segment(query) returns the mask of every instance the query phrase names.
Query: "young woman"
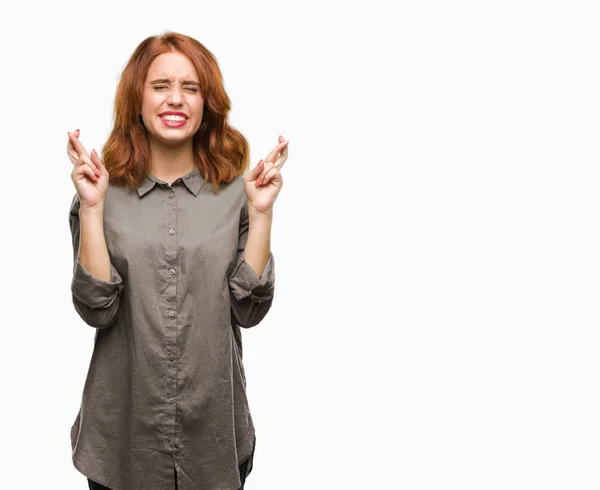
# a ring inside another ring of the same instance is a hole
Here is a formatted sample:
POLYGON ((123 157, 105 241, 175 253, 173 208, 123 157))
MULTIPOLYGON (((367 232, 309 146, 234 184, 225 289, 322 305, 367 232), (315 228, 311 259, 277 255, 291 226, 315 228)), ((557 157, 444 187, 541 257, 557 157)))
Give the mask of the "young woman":
POLYGON ((187 36, 171 32, 144 40, 134 52, 124 70, 116 93, 114 126, 100 157, 94 149, 89 155, 79 139, 79 130, 69 134, 67 152, 74 166, 71 176, 76 190, 69 213, 74 256, 72 294, 74 307, 84 321, 96 329, 94 349, 79 410, 71 431, 73 465, 87 477, 90 489, 132 490, 240 490, 252 468, 256 439, 247 399, 240 328, 254 327, 265 317, 273 302, 275 274, 270 238, 274 202, 282 187, 281 168, 288 157, 288 143, 282 136, 272 151, 249 172, 249 146, 242 134, 227 124, 230 103, 216 59, 201 43, 187 36))

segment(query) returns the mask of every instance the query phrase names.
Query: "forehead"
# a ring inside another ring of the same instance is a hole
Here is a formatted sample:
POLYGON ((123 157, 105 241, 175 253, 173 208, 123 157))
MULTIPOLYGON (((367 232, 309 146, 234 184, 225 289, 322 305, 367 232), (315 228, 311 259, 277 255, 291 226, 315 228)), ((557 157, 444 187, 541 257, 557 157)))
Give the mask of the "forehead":
POLYGON ((199 81, 197 73, 190 59, 186 56, 178 52, 170 52, 159 55, 155 58, 148 69, 147 81, 158 78, 168 78, 183 79, 199 81))

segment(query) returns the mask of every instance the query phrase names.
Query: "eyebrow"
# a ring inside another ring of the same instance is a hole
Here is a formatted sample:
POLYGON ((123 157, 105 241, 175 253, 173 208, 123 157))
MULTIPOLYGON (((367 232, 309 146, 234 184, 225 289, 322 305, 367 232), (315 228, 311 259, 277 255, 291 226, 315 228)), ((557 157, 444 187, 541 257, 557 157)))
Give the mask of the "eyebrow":
MULTIPOLYGON (((151 84, 158 83, 171 83, 172 79, 161 78, 163 79, 157 79, 150 82, 151 84)), ((199 83, 192 80, 184 80, 183 79, 182 84, 196 85, 194 86, 200 87, 199 83)))

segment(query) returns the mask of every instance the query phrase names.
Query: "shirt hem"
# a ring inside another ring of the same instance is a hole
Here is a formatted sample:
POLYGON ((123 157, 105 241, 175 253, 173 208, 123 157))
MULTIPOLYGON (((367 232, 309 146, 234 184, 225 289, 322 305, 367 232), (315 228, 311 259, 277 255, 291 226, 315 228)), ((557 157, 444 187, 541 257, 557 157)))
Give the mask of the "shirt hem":
MULTIPOLYGON (((245 438, 242 444, 246 444, 248 439, 252 440, 250 450, 242 459, 238 464, 238 468, 244 464, 245 475, 240 475, 240 485, 245 484, 245 481, 251 472, 254 465, 253 460, 249 469, 247 465, 249 459, 254 457, 256 446, 256 435, 254 430, 247 438, 245 438)), ((77 471, 85 477, 92 480, 97 483, 113 490, 120 490, 110 486, 103 478, 99 478, 90 473, 85 467, 82 462, 78 459, 76 455, 73 455, 72 460, 73 464, 77 471)), ((239 485, 236 488, 231 490, 239 490, 239 485)))
POLYGON ((85 477, 94 481, 112 490, 117 490, 109 486, 102 478, 98 478, 89 474, 87 469, 84 469, 84 467, 75 455, 72 459, 74 467, 85 477))

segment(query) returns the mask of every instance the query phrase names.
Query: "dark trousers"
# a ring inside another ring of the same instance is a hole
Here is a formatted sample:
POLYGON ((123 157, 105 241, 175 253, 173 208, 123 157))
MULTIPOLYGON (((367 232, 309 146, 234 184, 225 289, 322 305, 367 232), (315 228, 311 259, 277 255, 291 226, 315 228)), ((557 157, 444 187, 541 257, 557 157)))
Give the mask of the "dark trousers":
MULTIPOLYGON (((247 467, 252 457, 248 457, 239 467, 240 476, 241 482, 241 486, 238 490, 243 490, 246 477, 248 473, 247 471, 247 467)), ((88 484, 90 490, 111 490, 111 489, 100 484, 88 478, 88 484)), ((176 488, 177 490, 177 485, 176 488)))

